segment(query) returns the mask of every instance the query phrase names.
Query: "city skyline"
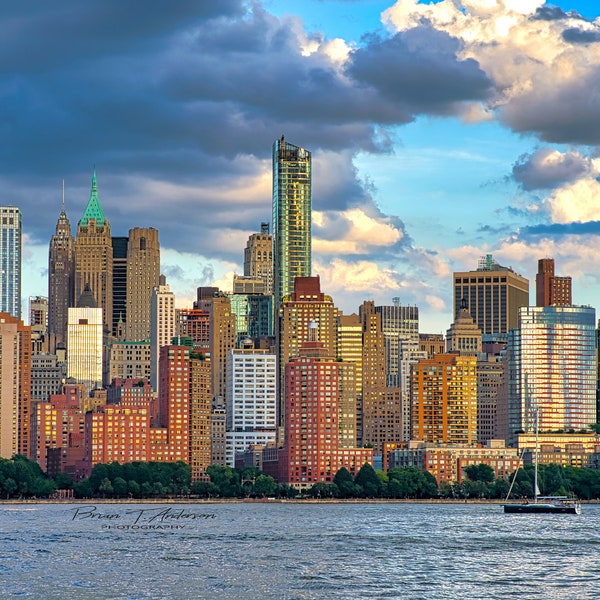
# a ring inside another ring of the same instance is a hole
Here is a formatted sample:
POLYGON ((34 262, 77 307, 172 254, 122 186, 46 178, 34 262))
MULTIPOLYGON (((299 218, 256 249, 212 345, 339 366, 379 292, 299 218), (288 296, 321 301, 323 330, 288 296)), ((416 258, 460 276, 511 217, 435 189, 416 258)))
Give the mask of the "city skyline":
POLYGON ((313 273, 345 313, 355 312, 364 298, 386 306, 397 296, 403 305, 418 305, 421 331, 444 332, 452 321, 452 272, 474 270, 480 255, 489 254, 533 282, 539 258, 554 256, 558 273, 573 276, 573 303, 597 305, 599 287, 595 263, 600 200, 597 151, 599 107, 588 101, 597 91, 600 29, 589 3, 560 1, 555 8, 538 0, 492 2, 475 0, 454 3, 418 4, 414 2, 263 2, 249 12, 241 2, 229 0, 216 6, 185 2, 167 9, 158 4, 141 14, 131 14, 116 2, 0 8, 4 28, 4 153, 1 174, 6 205, 18 206, 23 214, 23 304, 31 296, 47 294, 47 248, 60 213, 64 178, 67 217, 77 224, 89 195, 89 179, 96 164, 101 202, 114 235, 125 235, 131 226, 159 228, 163 271, 181 306, 190 306, 197 286, 216 284, 231 290, 232 274, 243 272, 243 251, 247 238, 271 217, 271 144, 282 135, 313 155, 313 273), (23 53, 22 39, 33 40, 23 53))

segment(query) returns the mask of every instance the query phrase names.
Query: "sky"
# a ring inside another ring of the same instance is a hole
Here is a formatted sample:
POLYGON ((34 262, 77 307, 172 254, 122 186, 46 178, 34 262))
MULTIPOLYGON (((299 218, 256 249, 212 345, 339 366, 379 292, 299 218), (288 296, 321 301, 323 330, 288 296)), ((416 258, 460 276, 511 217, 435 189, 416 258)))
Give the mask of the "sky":
POLYGON ((66 210, 74 233, 89 198, 92 173, 96 169, 100 200, 114 236, 124 236, 132 226, 159 229, 162 269, 181 306, 190 306, 198 286, 215 285, 230 291, 233 273, 243 273, 243 250, 249 235, 272 217, 271 148, 279 137, 313 152, 313 275, 320 275, 322 288, 345 314, 356 312, 363 300, 419 306, 421 332, 444 333, 452 321, 452 272, 475 269, 479 258, 487 254, 530 280, 530 303, 535 301, 535 274, 539 258, 554 257, 557 274, 573 276, 573 303, 600 307, 600 2, 566 0, 445 0, 437 2, 364 0, 156 1, 106 0, 0 3, 0 203, 20 207, 23 217, 23 310, 26 315, 28 296, 47 295, 47 253, 61 207, 63 179, 66 210))

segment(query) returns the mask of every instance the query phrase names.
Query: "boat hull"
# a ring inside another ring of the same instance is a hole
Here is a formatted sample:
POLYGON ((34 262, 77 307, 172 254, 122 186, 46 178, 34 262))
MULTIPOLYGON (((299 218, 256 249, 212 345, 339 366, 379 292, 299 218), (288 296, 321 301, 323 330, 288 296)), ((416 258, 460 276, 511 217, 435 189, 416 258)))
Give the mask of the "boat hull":
POLYGON ((573 504, 566 505, 556 504, 539 503, 537 504, 534 503, 530 504, 504 504, 504 513, 516 513, 539 514, 579 514, 580 512, 579 505, 573 504))

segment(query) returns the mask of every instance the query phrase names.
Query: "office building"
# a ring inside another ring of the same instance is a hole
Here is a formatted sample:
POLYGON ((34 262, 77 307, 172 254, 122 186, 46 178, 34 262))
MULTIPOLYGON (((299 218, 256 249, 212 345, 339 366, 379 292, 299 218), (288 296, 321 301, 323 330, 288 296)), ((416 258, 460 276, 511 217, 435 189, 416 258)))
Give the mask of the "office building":
POLYGON ((110 325, 110 333, 122 342, 125 338, 125 327, 127 320, 127 277, 128 253, 129 237, 120 236, 111 238, 112 248, 112 317, 110 325))
POLYGON ((464 356, 475 356, 482 352, 482 335, 481 331, 475 322, 467 306, 466 300, 463 299, 461 308, 459 315, 451 326, 447 331, 446 340, 446 351, 449 353, 458 353, 464 356))
POLYGON ((295 277, 311 277, 311 196, 312 172, 311 153, 305 149, 286 142, 283 137, 273 144, 273 243, 274 311, 277 312, 283 299, 293 293, 295 277))
POLYGON ((84 384, 88 392, 96 388, 101 388, 103 381, 103 318, 102 309, 98 307, 92 291, 87 284, 78 300, 77 307, 68 309, 67 337, 67 376, 74 379, 78 383, 84 384))
POLYGON ((157 229, 152 228, 134 228, 129 231, 127 258, 126 313, 125 333, 126 341, 137 341, 148 340, 150 336, 151 306, 151 298, 153 289, 159 285, 160 267, 160 248, 157 229))
POLYGON ((579 306, 547 306, 543 307, 522 307, 519 313, 519 328, 509 332, 508 355, 508 398, 509 442, 515 443, 518 431, 530 432, 534 429, 535 409, 539 411, 539 432, 574 431, 584 430, 597 421, 596 408, 596 325, 595 308, 579 306))
POLYGON ((475 322, 481 331, 483 336, 498 334, 507 334, 509 330, 518 327, 518 311, 520 307, 529 305, 529 284, 528 280, 514 272, 511 268, 501 266, 493 260, 492 255, 487 255, 480 260, 476 271, 454 272, 454 319, 458 318, 465 302, 475 322))
POLYGON ((273 238, 269 231, 269 223, 261 223, 261 232, 252 234, 249 238, 244 253, 244 276, 249 278, 258 279, 263 282, 263 290, 259 293, 269 294, 273 294, 273 238))
POLYGON ((0 312, 5 312, 19 319, 21 315, 21 279, 22 235, 21 212, 16 206, 0 206, 0 312))
POLYGON ((139 341, 135 342, 125 341, 118 341, 112 343, 107 351, 109 352, 108 381, 118 378, 123 379, 143 379, 150 382, 151 352, 151 346, 150 341, 139 341))
POLYGON ((112 303, 113 285, 113 249, 109 222, 105 216, 99 200, 96 175, 94 170, 89 201, 79 222, 75 244, 75 279, 74 288, 75 306, 79 306, 78 302, 86 286, 91 290, 97 306, 103 310, 103 322, 110 330, 113 317, 112 303))
POLYGON ((10 459, 14 454, 21 454, 29 458, 30 446, 31 384, 31 328, 23 324, 21 320, 5 312, 0 312, 0 458, 10 459))
POLYGON ((538 271, 536 275, 536 306, 540 307, 545 306, 570 306, 572 303, 572 282, 571 277, 556 276, 554 272, 554 258, 545 258, 538 261, 538 271))

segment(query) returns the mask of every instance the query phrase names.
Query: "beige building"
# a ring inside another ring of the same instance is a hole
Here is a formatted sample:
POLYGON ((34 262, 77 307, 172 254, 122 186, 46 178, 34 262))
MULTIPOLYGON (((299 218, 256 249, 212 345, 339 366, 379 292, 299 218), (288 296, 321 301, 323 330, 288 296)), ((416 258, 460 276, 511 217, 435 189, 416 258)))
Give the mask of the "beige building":
POLYGON ((175 296, 166 283, 166 278, 162 275, 159 278, 159 285, 153 288, 151 297, 150 334, 150 382, 153 390, 158 393, 159 383, 159 366, 160 348, 172 344, 172 340, 177 335, 176 326, 175 296))
POLYGON ((110 225, 103 212, 98 196, 96 175, 94 170, 90 198, 83 215, 78 224, 77 235, 74 247, 75 251, 75 261, 74 294, 76 306, 79 306, 79 300, 87 284, 93 295, 97 307, 103 310, 103 322, 107 327, 112 327, 112 300, 113 252, 110 225))
POLYGON ((125 341, 121 342, 114 342, 110 347, 109 370, 109 382, 116 378, 129 379, 146 379, 149 383, 150 379, 150 362, 151 350, 149 341, 132 342, 125 341))
MULTIPOLYGON (((244 276, 263 280, 264 285, 262 293, 269 294, 273 294, 273 243, 272 236, 269 232, 269 223, 261 223, 261 233, 254 233, 249 238, 244 253, 244 276)), ((248 293, 246 292, 236 292, 234 289, 234 293, 248 293)))
POLYGON ((127 263, 126 320, 125 332, 126 340, 131 341, 137 341, 148 340, 150 336, 151 320, 151 298, 154 288, 159 285, 160 267, 160 248, 157 229, 151 228, 133 228, 129 232, 127 263))

